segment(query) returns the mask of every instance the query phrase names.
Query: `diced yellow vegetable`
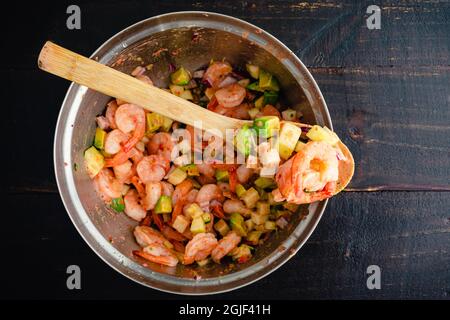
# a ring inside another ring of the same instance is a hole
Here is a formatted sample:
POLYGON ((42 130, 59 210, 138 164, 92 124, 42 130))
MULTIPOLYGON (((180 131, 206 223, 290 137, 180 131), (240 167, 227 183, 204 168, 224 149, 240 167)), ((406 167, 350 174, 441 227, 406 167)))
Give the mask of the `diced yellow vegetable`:
POLYGON ((102 154, 93 146, 89 148, 84 152, 84 157, 85 163, 88 173, 88 175, 92 178, 94 177, 103 169, 104 165, 104 158, 102 154))
POLYGON ((265 223, 268 219, 269 216, 266 214, 259 214, 256 212, 252 212, 251 216, 251 220, 256 224, 254 225, 261 225, 265 223))
POLYGON ((247 234, 246 224, 244 223, 244 219, 240 214, 236 213, 232 213, 230 217, 230 223, 231 229, 241 236, 246 236, 247 234))
POLYGON ((168 86, 170 87, 169 88, 171 92, 171 93, 177 96, 179 96, 185 91, 184 87, 177 85, 172 84, 168 86))
POLYGON ((241 198, 241 197, 246 191, 246 190, 243 186, 242 184, 237 184, 236 187, 235 191, 237 196, 240 198, 241 198))
POLYGON ((264 107, 264 96, 259 97, 255 102, 254 101, 255 108, 260 109, 263 107, 264 107))
POLYGON ((255 119, 258 114, 261 111, 257 108, 253 108, 248 111, 248 112, 251 119, 255 119))
POLYGON ((335 145, 338 141, 339 143, 339 137, 332 131, 326 127, 321 127, 317 125, 315 125, 307 132, 306 136, 313 141, 323 141, 328 143, 331 145, 335 145))
POLYGON ((171 128, 174 121, 168 117, 162 116, 163 117, 163 121, 161 126, 161 130, 165 132, 168 132, 171 128))
POLYGON ((250 219, 249 219, 245 220, 245 222, 246 228, 248 232, 252 231, 254 227, 254 222, 250 219))
POLYGON ((279 140, 279 153, 281 158, 285 160, 289 159, 289 158, 294 150, 299 139, 301 134, 301 129, 294 125, 290 123, 284 123, 281 129, 279 140))
POLYGON ((189 225, 189 221, 190 222, 186 217, 182 215, 178 215, 175 220, 172 226, 175 230, 181 233, 184 233, 189 225))
POLYGON ((252 231, 248 234, 247 239, 247 240, 250 244, 254 245, 258 245, 260 236, 261 236, 263 232, 261 231, 252 231))
POLYGON ((191 91, 189 90, 184 90, 179 96, 179 97, 184 99, 187 100, 193 100, 193 96, 191 91))
POLYGON ((214 225, 214 229, 218 232, 223 236, 225 236, 230 230, 230 229, 227 223, 222 219, 221 219, 216 223, 214 225))
POLYGON ((299 152, 306 144, 300 141, 298 141, 295 147, 295 152, 299 152))
POLYGON ((242 196, 241 198, 244 202, 247 208, 251 208, 250 209, 255 207, 257 202, 260 198, 259 194, 255 188, 252 187, 246 191, 242 196))
POLYGON ((201 217, 204 212, 203 211, 197 203, 191 203, 186 209, 186 214, 190 216, 193 219, 199 217, 201 217))
POLYGON ((258 201, 256 205, 257 213, 261 215, 268 215, 270 212, 270 206, 268 202, 258 201))
POLYGON ((164 121, 163 116, 160 115, 156 113, 152 112, 153 113, 147 113, 146 117, 147 127, 147 132, 145 133, 149 134, 153 133, 159 129, 163 123, 164 121))
POLYGON ((201 216, 193 219, 191 224, 190 231, 194 234, 200 233, 204 233, 206 230, 205 224, 201 216))
POLYGON ((169 175, 168 182, 174 185, 177 185, 184 181, 187 177, 187 173, 181 169, 179 168, 175 168, 169 175))
POLYGON ((276 230, 277 226, 276 228, 276 223, 273 221, 266 221, 264 225, 265 229, 268 230, 276 230))

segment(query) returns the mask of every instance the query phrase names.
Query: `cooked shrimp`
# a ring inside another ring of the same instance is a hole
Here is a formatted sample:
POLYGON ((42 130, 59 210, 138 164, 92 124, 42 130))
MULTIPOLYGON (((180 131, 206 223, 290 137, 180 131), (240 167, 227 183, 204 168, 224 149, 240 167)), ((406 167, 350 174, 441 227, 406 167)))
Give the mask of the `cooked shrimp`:
POLYGON ((279 167, 275 177, 278 187, 273 193, 276 202, 286 200, 295 204, 309 203, 325 199, 331 197, 335 191, 339 173, 338 168, 338 160, 336 155, 336 151, 332 146, 325 142, 318 142, 310 141, 293 157, 279 167), (322 190, 310 190, 306 187, 313 187, 313 189, 317 189, 322 186, 322 190))
POLYGON ((154 134, 151 138, 147 146, 147 147, 149 154, 155 154, 163 156, 165 159, 172 160, 171 154, 174 146, 171 135, 168 133, 163 132, 159 132, 159 133, 154 134))
POLYGON ((188 243, 186 247, 183 262, 185 264, 190 264, 194 262, 194 261, 198 261, 206 259, 217 245, 217 240, 213 234, 209 233, 199 233, 194 236, 188 243))
POLYGON ((162 180, 166 174, 168 167, 168 162, 162 157, 158 155, 152 155, 144 157, 137 165, 136 170, 138 175, 142 182, 146 184, 150 182, 158 182, 162 180))
POLYGON ((210 84, 213 88, 219 86, 219 85, 226 76, 232 71, 232 67, 227 63, 223 62, 214 62, 208 67, 203 76, 203 80, 210 84))
POLYGON ((222 192, 218 186, 214 184, 206 184, 200 189, 196 197, 196 201, 203 210, 209 212, 209 206, 211 201, 214 200, 218 200, 219 202, 223 202, 224 198, 222 192))
POLYGON ((157 243, 162 244, 166 243, 168 240, 157 230, 153 228, 146 226, 136 226, 133 233, 135 237, 136 241, 141 247, 145 247, 153 243, 157 243))
POLYGON ((136 78, 137 79, 143 82, 152 86, 153 86, 153 81, 146 75, 137 75, 136 78))
POLYGON ((281 115, 277 108, 271 105, 267 105, 263 107, 262 111, 262 115, 265 116, 276 116, 280 118, 281 118, 281 115))
POLYGON ((238 167, 236 171, 237 177, 240 183, 243 184, 247 182, 254 173, 254 170, 250 168, 247 168, 246 164, 242 164, 242 165, 238 167))
POLYGON ((243 101, 246 95, 246 89, 239 85, 240 84, 235 83, 228 86, 224 88, 220 89, 215 92, 215 96, 219 104, 220 105, 226 108, 231 108, 239 106, 243 101))
POLYGON ((115 179, 114 175, 110 169, 104 168, 95 176, 94 180, 97 190, 103 199, 105 201, 109 201, 112 199, 120 197, 122 192, 123 184, 119 180, 115 179))
POLYGON ((145 188, 145 196, 143 199, 143 206, 145 210, 153 210, 155 207, 157 202, 161 196, 162 192, 162 186, 160 182, 147 182, 145 188))
POLYGON ((161 184, 162 190, 162 194, 166 196, 172 196, 173 192, 174 192, 174 188, 172 184, 168 183, 169 182, 162 181, 161 184))
POLYGON ((124 212, 131 218, 137 221, 140 221, 145 218, 147 213, 145 209, 140 205, 137 191, 134 189, 130 189, 127 193, 124 198, 125 209, 124 212))
POLYGON ((126 152, 122 150, 116 154, 115 154, 113 158, 109 158, 105 160, 105 167, 112 167, 117 166, 126 162, 130 158, 134 159, 137 155, 141 153, 140 151, 133 147, 130 151, 126 152))
POLYGON ((113 155, 119 152, 121 149, 122 144, 126 142, 129 138, 129 136, 118 129, 114 129, 107 134, 105 140, 104 150, 109 154, 113 155))
POLYGON ((117 126, 122 132, 127 133, 133 132, 132 137, 124 144, 123 149, 126 153, 128 151, 141 140, 145 133, 145 129, 146 123, 144 110, 140 107, 133 104, 123 104, 117 108, 115 115, 115 119, 117 126))
POLYGON ((230 231, 229 233, 220 240, 219 240, 217 245, 213 250, 211 254, 212 259, 217 263, 220 263, 220 260, 234 249, 237 247, 241 240, 241 237, 234 232, 235 231, 230 231))
POLYGON ((161 244, 157 243, 152 243, 144 248, 142 251, 136 250, 132 253, 143 258, 149 261, 167 266, 174 267, 178 264, 178 260, 175 254, 165 246, 161 244))
POLYGON ((186 237, 171 227, 167 225, 164 225, 161 231, 162 233, 166 238, 171 240, 182 241, 186 240, 186 237))
POLYGON ((113 100, 109 102, 106 109, 105 116, 109 123, 109 125, 111 128, 112 129, 116 129, 117 127, 115 119, 115 114, 117 110, 118 106, 118 105, 115 100, 113 100))
POLYGON ((199 173, 209 177, 213 177, 215 174, 215 170, 211 164, 208 164, 204 162, 203 162, 199 164, 196 164, 197 170, 198 168, 199 173))
POLYGON ((133 175, 133 165, 131 161, 128 160, 122 164, 113 167, 113 169, 116 179, 120 181, 121 182, 128 183, 130 179, 133 175))
POLYGON ((187 194, 185 198, 186 202, 187 203, 191 203, 195 202, 197 196, 199 191, 197 189, 193 189, 191 190, 187 193, 187 194))
POLYGON ((229 214, 236 213, 242 214, 244 216, 249 216, 252 212, 252 210, 248 209, 242 201, 237 199, 232 200, 230 199, 231 200, 226 200, 223 204, 223 208, 224 212, 229 214))
POLYGON ((234 118, 243 120, 247 120, 250 119, 249 111, 251 108, 248 104, 244 103, 238 106, 233 108, 229 108, 229 111, 224 114, 226 116, 234 118))
POLYGON ((191 180, 187 179, 185 179, 185 180, 176 186, 174 191, 172 195, 172 205, 176 205, 176 204, 180 199, 184 199, 189 192, 193 188, 193 184, 191 180))

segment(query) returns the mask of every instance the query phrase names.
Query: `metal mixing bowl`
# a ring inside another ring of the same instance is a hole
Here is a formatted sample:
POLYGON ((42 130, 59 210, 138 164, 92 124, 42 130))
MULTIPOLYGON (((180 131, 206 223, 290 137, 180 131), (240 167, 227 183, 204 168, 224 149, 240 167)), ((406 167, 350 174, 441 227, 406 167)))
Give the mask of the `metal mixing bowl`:
MULTIPOLYGON (((241 287, 262 278, 278 268, 297 252, 309 237, 320 219, 326 205, 326 201, 301 207, 288 228, 271 236, 270 240, 257 249, 251 262, 239 265, 228 264, 220 265, 212 264, 206 267, 180 265, 175 268, 164 267, 135 258, 130 252, 138 247, 130 231, 137 224, 123 214, 116 213, 106 206, 97 195, 83 165, 83 151, 92 144, 96 124, 94 118, 102 112, 109 97, 72 83, 63 103, 57 123, 54 146, 55 171, 60 194, 71 219, 86 242, 103 260, 120 273, 141 284, 164 291, 182 294, 209 294, 227 291, 241 287)), ((206 65, 211 59, 220 60, 224 58, 236 66, 243 66, 249 62, 263 67, 276 76, 280 82, 284 99, 283 105, 298 108, 302 111, 307 122, 332 127, 328 111, 320 90, 309 72, 299 59, 277 39, 259 28, 241 20, 220 14, 203 12, 179 12, 154 17, 140 22, 120 32, 104 43, 91 57, 129 74, 138 65, 154 64, 148 73, 157 86, 167 86, 170 64, 194 70, 206 65)))

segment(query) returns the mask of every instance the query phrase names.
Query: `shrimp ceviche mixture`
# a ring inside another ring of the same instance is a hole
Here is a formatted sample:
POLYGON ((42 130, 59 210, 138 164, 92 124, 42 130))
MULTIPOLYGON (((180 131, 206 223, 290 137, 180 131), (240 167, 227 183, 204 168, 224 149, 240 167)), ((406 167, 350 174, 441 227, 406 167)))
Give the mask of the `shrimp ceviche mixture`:
MULTIPOLYGON (((180 263, 187 265, 195 263, 201 266, 211 263, 231 262, 244 263, 250 259, 254 250, 278 230, 286 228, 299 205, 328 198, 334 194, 338 180, 338 162, 343 157, 336 145, 340 139, 326 127, 303 125, 299 122, 300 113, 292 109, 282 109, 278 100, 280 88, 277 79, 270 73, 255 65, 246 65, 246 71, 235 72, 227 62, 210 62, 207 68, 191 72, 182 67, 172 70, 168 91, 222 115, 242 119, 253 120, 253 124, 241 128, 234 136, 231 153, 244 159, 242 163, 214 160, 198 162, 194 161, 195 155, 207 152, 210 143, 222 146, 225 142, 213 136, 205 137, 195 129, 146 110, 139 106, 116 99, 109 102, 103 115, 96 117, 97 126, 93 146, 85 151, 85 164, 99 194, 111 208, 140 223, 134 230, 135 241, 143 248, 132 253, 151 262, 173 267, 180 263), (174 133, 181 130, 187 134, 187 140, 180 140, 174 133)), ((152 80, 145 74, 146 68, 138 67, 132 72, 132 76, 152 85, 152 80)))

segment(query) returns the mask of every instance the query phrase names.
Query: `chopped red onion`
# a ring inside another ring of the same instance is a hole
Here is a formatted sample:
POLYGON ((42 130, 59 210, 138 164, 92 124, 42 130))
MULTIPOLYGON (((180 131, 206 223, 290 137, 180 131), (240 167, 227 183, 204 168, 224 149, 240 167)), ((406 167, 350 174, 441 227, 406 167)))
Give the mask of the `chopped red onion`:
POLYGON ((283 217, 280 217, 276 222, 277 226, 281 228, 282 229, 284 229, 288 224, 287 220, 283 217))
POLYGON ((218 88, 221 88, 226 87, 237 82, 236 78, 235 78, 231 76, 228 76, 224 78, 218 86, 218 88))
POLYGON ((168 65, 169 71, 171 73, 173 73, 176 69, 175 65, 171 63, 169 63, 169 67, 168 65))
POLYGON ((301 127, 302 132, 308 133, 310 129, 309 127, 301 127))
POLYGON ((229 74, 236 79, 239 80, 241 80, 247 78, 249 78, 240 73, 234 70, 235 71, 233 71, 229 74))
POLYGON ((106 130, 109 129, 110 125, 110 124, 107 118, 103 116, 99 116, 95 118, 97 119, 96 120, 98 127, 102 129, 102 130, 106 130))

